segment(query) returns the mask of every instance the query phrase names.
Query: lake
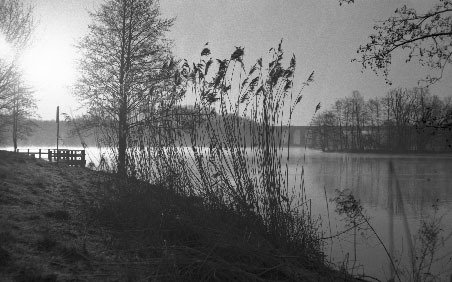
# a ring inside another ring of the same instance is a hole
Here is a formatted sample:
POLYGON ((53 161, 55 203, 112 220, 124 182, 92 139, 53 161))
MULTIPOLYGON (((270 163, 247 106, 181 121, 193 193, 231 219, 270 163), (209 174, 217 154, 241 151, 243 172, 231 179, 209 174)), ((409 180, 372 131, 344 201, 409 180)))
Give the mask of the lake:
MULTIPOLYGON (((406 155, 339 153, 325 153, 309 149, 295 148, 290 150, 289 173, 293 176, 300 173, 301 167, 304 167, 304 179, 307 196, 312 202, 312 212, 315 217, 321 217, 323 238, 339 233, 348 228, 342 216, 335 212, 335 203, 330 200, 337 196, 337 190, 350 190, 361 203, 370 223, 393 257, 398 269, 405 272, 404 280, 410 280, 407 275, 411 272, 410 251, 420 250, 422 244, 417 240, 413 240, 411 249, 408 238, 414 238, 419 229, 422 220, 430 220, 436 208, 436 216, 441 218, 441 231, 438 246, 430 273, 442 280, 447 280, 452 273, 452 155, 406 155), (392 162, 393 170, 389 169, 392 162)), ((353 229, 331 240, 325 239, 325 252, 333 265, 345 267, 355 274, 363 273, 386 281, 391 275, 390 263, 383 247, 371 230, 367 229, 353 229)), ((99 163, 99 152, 97 148, 87 150, 87 162, 99 163)))
MULTIPOLYGON (((437 206, 437 216, 441 217, 441 239, 435 256, 439 260, 434 262, 431 273, 440 276, 442 282, 452 274, 452 238, 452 156, 438 155, 399 155, 377 154, 324 153, 316 151, 293 150, 293 154, 306 155, 304 163, 306 189, 313 202, 313 213, 320 215, 323 221, 322 228, 326 236, 330 235, 328 220, 329 215, 332 235, 346 229, 344 221, 335 211, 335 203, 328 201, 329 213, 325 196, 330 200, 337 195, 336 189, 349 189, 361 202, 364 208, 364 213, 369 216, 369 221, 389 250, 393 241, 395 263, 407 272, 411 271, 408 238, 407 234, 416 235, 422 219, 428 220, 434 213, 433 205, 437 206), (390 161, 393 165, 393 171, 390 170, 390 161), (391 234, 391 224, 393 229, 391 234)), ((355 273, 364 273, 386 281, 390 276, 389 260, 383 248, 371 230, 362 232, 358 230, 357 239, 355 273)), ((334 264, 342 266, 348 257, 348 268, 353 268, 354 250, 354 233, 352 229, 348 234, 327 243, 325 250, 334 264)), ((413 244, 415 248, 420 249, 420 242, 415 240, 413 244)))

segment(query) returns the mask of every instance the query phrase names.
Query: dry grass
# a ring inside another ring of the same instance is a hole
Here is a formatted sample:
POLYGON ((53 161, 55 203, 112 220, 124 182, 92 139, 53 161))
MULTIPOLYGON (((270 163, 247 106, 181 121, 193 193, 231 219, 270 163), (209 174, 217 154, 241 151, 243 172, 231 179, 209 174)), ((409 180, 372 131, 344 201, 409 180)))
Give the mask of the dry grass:
POLYGON ((53 211, 50 211, 45 213, 45 217, 46 216, 50 218, 53 218, 57 220, 69 220, 70 218, 70 214, 65 210, 57 210, 53 211))
POLYGON ((58 277, 56 274, 52 273, 46 273, 43 269, 38 266, 33 265, 29 265, 21 268, 14 276, 14 280, 20 282, 36 281, 43 282, 56 282, 58 277))
POLYGON ((181 280, 185 281, 216 280, 259 281, 271 280, 300 281, 327 281, 350 277, 330 270, 319 260, 321 256, 306 252, 301 245, 288 249, 279 248, 265 236, 266 227, 258 217, 253 220, 228 207, 213 209, 205 205, 200 196, 187 196, 178 194, 163 185, 152 185, 130 180, 126 186, 118 185, 106 175, 86 169, 66 167, 60 168, 44 162, 36 161, 0 151, 0 165, 13 173, 0 185, 0 197, 20 195, 21 199, 8 198, 7 202, 0 203, 0 281, 65 281, 69 280, 96 281, 102 280, 129 281, 149 280, 168 281, 181 280), (46 188, 35 187, 37 194, 33 194, 29 189, 39 175, 46 175, 46 188), (33 203, 25 205, 24 200, 33 203))
MULTIPOLYGON (((213 209, 204 205, 202 199, 196 196, 188 197, 179 195, 161 186, 135 182, 116 186, 113 192, 93 210, 93 217, 98 218, 100 226, 106 226, 113 231, 114 236, 111 245, 127 257, 125 265, 127 269, 132 269, 138 280, 151 279, 167 281, 322 281, 341 280, 343 274, 333 271, 324 264, 322 255, 305 249, 304 244, 292 245, 290 249, 279 248, 267 238, 266 227, 257 216, 254 221, 231 208, 213 209)), ((351 278, 345 274, 345 279, 351 278)))
POLYGON ((114 252, 106 247, 103 243, 104 233, 95 226, 90 226, 83 211, 92 198, 91 194, 96 194, 91 183, 102 181, 98 174, 87 169, 68 167, 61 168, 40 160, 36 160, 12 153, 0 151, 0 170, 6 172, 6 177, 0 178, 0 281, 61 281, 70 280, 97 281, 98 276, 107 274, 111 277, 119 277, 123 269, 117 266, 108 265, 114 258, 114 252), (90 264, 98 264, 94 270, 90 264))
MULTIPOLYGON (((281 140, 288 137, 293 110, 301 100, 301 91, 293 91, 293 84, 296 61, 293 56, 287 67, 283 67, 283 53, 281 44, 272 51, 267 66, 260 58, 248 73, 243 67, 243 48, 237 48, 230 59, 214 61, 206 57, 211 52, 205 47, 200 63, 191 67, 186 63, 181 71, 191 92, 197 95, 197 102, 192 112, 179 108, 164 113, 164 121, 156 125, 151 123, 130 133, 131 139, 127 153, 129 179, 119 186, 103 187, 105 192, 93 213, 103 226, 117 230, 110 243, 137 263, 127 263, 129 268, 133 265, 135 275, 162 280, 237 280, 241 281, 278 280, 330 280, 338 274, 326 266, 315 221, 311 215, 303 184, 302 176, 296 179, 296 185, 291 187, 288 168, 283 163, 289 160, 290 148, 281 140)), ((115 134, 101 128, 105 132, 104 140, 116 140, 115 134)), ((311 74, 301 87, 307 86, 313 79, 311 74)), ((112 143, 103 144, 113 149, 112 143)))
POLYGON ((3 249, 0 245, 0 267, 4 267, 5 266, 9 263, 11 255, 10 254, 7 250, 3 249))
POLYGON ((202 52, 200 63, 192 66, 185 62, 181 72, 186 80, 186 88, 196 96, 196 103, 193 110, 180 116, 181 109, 166 113, 167 122, 161 124, 162 129, 154 129, 153 125, 149 124, 149 130, 130 132, 135 144, 129 144, 130 148, 128 152, 129 176, 153 183, 161 183, 181 195, 197 195, 205 206, 215 210, 227 207, 252 221, 259 220, 265 227, 262 234, 275 245, 291 249, 294 245, 303 244, 306 250, 311 248, 313 253, 319 253, 321 243, 317 237, 317 227, 311 215, 303 183, 303 175, 291 176, 287 166, 290 154, 290 146, 282 140, 290 138, 290 129, 292 114, 302 97, 301 92, 313 79, 312 73, 296 92, 293 88, 294 75, 296 63, 294 55, 290 60, 288 66, 283 65, 282 41, 277 48, 272 48, 268 60, 258 59, 248 72, 243 64, 244 48, 237 47, 229 59, 215 61, 209 58, 210 50, 206 47, 202 52))

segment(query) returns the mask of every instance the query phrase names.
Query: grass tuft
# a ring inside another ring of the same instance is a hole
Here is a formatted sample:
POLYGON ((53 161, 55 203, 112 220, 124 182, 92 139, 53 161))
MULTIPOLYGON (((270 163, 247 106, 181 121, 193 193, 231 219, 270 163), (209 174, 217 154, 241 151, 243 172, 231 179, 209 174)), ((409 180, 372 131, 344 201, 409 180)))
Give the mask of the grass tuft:
POLYGON ((40 188, 45 188, 47 185, 47 181, 45 176, 42 175, 38 176, 35 180, 34 185, 40 188))
POLYGON ((40 251, 44 251, 48 252, 54 249, 57 245, 58 244, 56 240, 49 235, 47 234, 40 239, 36 242, 37 248, 40 251))
POLYGON ((56 210, 54 211, 50 211, 45 213, 45 216, 51 218, 53 218, 57 220, 63 220, 65 221, 70 219, 71 218, 69 213, 65 210, 56 210))
POLYGON ((10 253, 2 247, 0 245, 0 267, 3 266, 7 265, 10 261, 11 257, 10 253))
POLYGON ((3 243, 15 242, 16 240, 16 238, 10 233, 12 232, 6 231, 2 231, 4 232, 0 232, 0 242, 3 243))
POLYGON ((4 179, 8 178, 9 173, 8 172, 5 168, 1 167, 0 168, 0 179, 4 179))
POLYGON ((50 274, 42 273, 44 272, 40 269, 36 267, 32 266, 26 266, 20 270, 18 274, 15 275, 15 280, 18 282, 31 282, 29 281, 38 282, 54 282, 58 281, 58 276, 55 274, 50 274))
POLYGON ((72 245, 60 245, 59 247, 59 251, 60 251, 64 259, 69 262, 72 263, 79 261, 88 261, 88 258, 74 246, 72 245))

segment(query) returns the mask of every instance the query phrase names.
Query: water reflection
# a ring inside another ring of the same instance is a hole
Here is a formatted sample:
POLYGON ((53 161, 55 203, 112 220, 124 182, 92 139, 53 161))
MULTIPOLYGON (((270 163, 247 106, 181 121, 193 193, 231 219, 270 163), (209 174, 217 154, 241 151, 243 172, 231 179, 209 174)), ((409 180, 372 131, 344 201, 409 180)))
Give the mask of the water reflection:
MULTIPOLYGON (((324 221, 323 228, 324 232, 334 234, 345 229, 345 225, 340 216, 334 212, 334 204, 330 203, 329 212, 326 205, 325 190, 328 199, 335 198, 337 190, 349 189, 363 204, 366 214, 371 218, 370 222, 379 234, 386 246, 394 245, 394 256, 399 263, 399 267, 409 273, 410 269, 409 242, 413 241, 413 248, 419 247, 419 242, 412 240, 419 227, 421 220, 427 218, 433 211, 432 205, 438 206, 438 213, 443 216, 442 223, 444 241, 435 257, 445 257, 440 261, 436 261, 431 273, 439 274, 441 279, 446 279, 452 272, 450 261, 452 257, 452 242, 448 236, 452 231, 450 224, 452 220, 452 156, 436 155, 383 155, 324 153, 307 150, 294 150, 292 155, 304 156, 304 161, 300 162, 305 167, 305 178, 306 188, 310 193, 315 211, 324 221), (325 222, 329 215, 332 228, 331 233, 325 222), (392 161, 393 171, 389 168, 392 161)), ((384 250, 374 236, 368 232, 363 232, 357 242, 358 247, 357 254, 358 263, 362 266, 353 272, 362 272, 384 280, 390 277, 389 261, 384 250)), ((333 263, 340 264, 354 253, 352 231, 335 242, 327 242, 326 250, 330 253, 333 263)))

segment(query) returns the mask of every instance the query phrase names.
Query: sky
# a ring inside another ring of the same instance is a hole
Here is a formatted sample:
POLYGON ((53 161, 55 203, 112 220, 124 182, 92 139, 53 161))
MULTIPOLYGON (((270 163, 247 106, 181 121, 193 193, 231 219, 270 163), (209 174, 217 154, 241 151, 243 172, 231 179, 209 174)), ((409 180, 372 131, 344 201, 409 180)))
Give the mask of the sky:
MULTIPOLYGON (((275 47, 283 38, 283 48, 288 59, 294 53, 297 59, 296 81, 303 81, 315 70, 315 80, 304 92, 304 97, 294 116, 293 123, 299 125, 307 124, 311 120, 316 105, 320 102, 324 108, 332 104, 336 99, 348 96, 356 89, 366 98, 382 96, 392 87, 414 87, 421 78, 425 77, 426 72, 415 64, 405 64, 395 52, 396 59, 391 68, 390 78, 393 82, 392 86, 387 85, 383 77, 376 76, 372 71, 362 69, 360 64, 351 61, 356 55, 356 51, 360 44, 366 43, 375 21, 385 19, 392 15, 395 9, 405 4, 420 11, 427 10, 433 1, 415 0, 357 0, 355 4, 339 6, 338 2, 334 0, 182 0, 160 0, 162 17, 176 17, 175 23, 168 35, 174 42, 173 52, 177 57, 191 61, 198 61, 200 52, 207 41, 214 58, 228 58, 238 45, 245 48, 245 64, 250 65, 258 58, 266 55, 271 47, 275 47)), ((75 45, 88 31, 88 25, 91 21, 88 11, 93 11, 100 6, 101 0, 25 0, 34 6, 37 25, 33 39, 29 47, 24 53, 20 61, 26 82, 35 90, 35 95, 38 101, 38 113, 42 119, 55 119, 56 106, 60 105, 60 112, 76 115, 83 112, 77 100, 72 94, 71 88, 77 78, 77 64, 78 54, 75 45)), ((446 70, 443 80, 431 87, 431 92, 442 97, 452 95, 452 71, 450 65, 446 70)))

